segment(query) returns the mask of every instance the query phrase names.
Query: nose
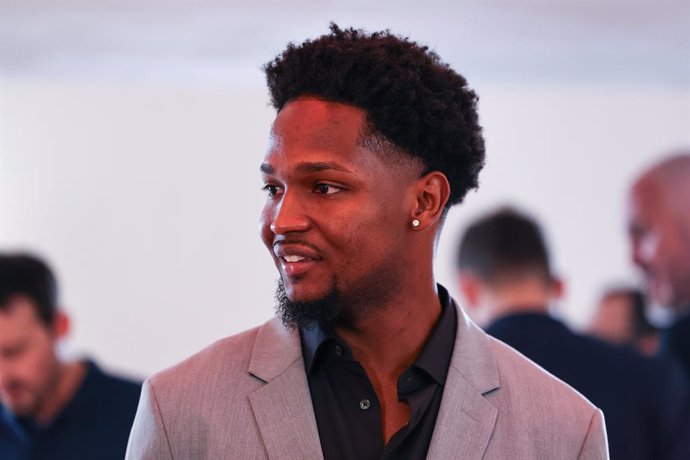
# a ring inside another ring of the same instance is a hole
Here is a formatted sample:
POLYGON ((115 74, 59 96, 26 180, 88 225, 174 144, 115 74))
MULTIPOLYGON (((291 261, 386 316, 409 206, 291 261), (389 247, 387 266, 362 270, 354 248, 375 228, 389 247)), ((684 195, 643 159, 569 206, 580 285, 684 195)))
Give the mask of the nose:
POLYGON ((272 220, 269 226, 271 231, 275 234, 280 235, 295 232, 302 232, 307 231, 310 227, 310 220, 307 215, 305 203, 302 200, 296 193, 286 190, 283 194, 280 201, 276 206, 272 220))
POLYGON ((654 232, 645 232, 644 234, 633 239, 632 256, 632 260, 635 265, 641 268, 645 269, 655 264, 655 261, 658 255, 660 239, 658 234, 654 232))
POLYGON ((639 240, 634 240, 636 241, 631 242, 630 249, 630 253, 631 261, 635 266, 640 268, 644 266, 644 261, 641 255, 639 240))

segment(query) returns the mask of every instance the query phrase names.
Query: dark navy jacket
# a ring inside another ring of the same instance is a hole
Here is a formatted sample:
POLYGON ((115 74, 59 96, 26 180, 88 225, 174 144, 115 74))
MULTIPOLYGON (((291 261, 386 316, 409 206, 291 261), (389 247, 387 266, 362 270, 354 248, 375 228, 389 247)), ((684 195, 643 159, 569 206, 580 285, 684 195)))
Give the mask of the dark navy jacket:
POLYGON ((660 355, 675 358, 684 366, 686 373, 690 379, 690 314, 679 319, 661 334, 660 355))
POLYGON ((84 380, 74 397, 54 420, 47 426, 39 427, 30 420, 16 418, 0 404, 0 460, 23 460, 28 459, 53 460, 91 459, 106 460, 122 460, 125 455, 127 441, 138 403, 141 385, 104 374, 93 362, 88 362, 88 368, 84 380))
POLYGON ((646 358, 629 348, 614 346, 592 338, 575 334, 561 323, 545 315, 529 313, 512 315, 500 318, 486 330, 489 334, 510 345, 551 373, 572 386, 604 412, 609 442, 611 460, 690 459, 690 387, 679 365, 668 360, 646 358))

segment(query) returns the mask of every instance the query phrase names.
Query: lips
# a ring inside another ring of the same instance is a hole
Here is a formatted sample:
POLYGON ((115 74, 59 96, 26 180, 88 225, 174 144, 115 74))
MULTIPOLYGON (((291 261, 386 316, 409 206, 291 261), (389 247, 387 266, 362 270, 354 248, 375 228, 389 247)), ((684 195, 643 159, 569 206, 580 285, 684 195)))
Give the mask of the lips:
POLYGON ((10 405, 14 402, 21 398, 21 396, 25 393, 26 389, 23 385, 19 384, 11 384, 7 386, 0 388, 0 395, 2 396, 0 399, 4 400, 6 404, 10 405))
POLYGON ((298 277, 303 275, 317 263, 322 260, 321 255, 317 248, 310 244, 305 242, 291 242, 279 241, 274 243, 273 248, 273 252, 280 262, 280 268, 284 275, 291 277, 298 277))

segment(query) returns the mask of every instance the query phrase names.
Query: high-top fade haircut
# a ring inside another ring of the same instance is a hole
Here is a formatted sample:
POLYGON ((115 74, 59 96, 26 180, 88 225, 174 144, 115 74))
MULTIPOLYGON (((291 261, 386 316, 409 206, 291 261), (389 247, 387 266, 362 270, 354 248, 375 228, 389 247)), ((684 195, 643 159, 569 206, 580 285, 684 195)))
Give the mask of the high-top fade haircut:
POLYGON ((56 316, 58 292, 56 278, 48 265, 42 260, 35 256, 23 253, 15 254, 0 254, 0 311, 6 310, 10 305, 14 296, 22 295, 30 299, 35 305, 37 317, 47 326, 52 325, 56 316))
POLYGON ((542 276, 546 283, 552 281, 552 275, 547 247, 541 229, 535 221, 513 209, 503 208, 476 221, 467 229, 458 247, 456 266, 459 270, 468 270, 490 283, 508 280, 527 274, 542 276))
POLYGON ((453 70, 428 48, 387 31, 370 33, 350 28, 344 30, 331 23, 330 33, 298 45, 290 43, 284 52, 264 66, 273 106, 279 111, 287 104, 300 97, 306 96, 358 107, 366 113, 367 125, 363 134, 366 147, 392 145, 398 153, 421 160, 425 174, 432 171, 441 171, 447 178, 452 189, 446 208, 461 202, 469 190, 478 187, 478 175, 484 164, 485 147, 477 112, 477 95, 469 88, 465 79, 453 70))

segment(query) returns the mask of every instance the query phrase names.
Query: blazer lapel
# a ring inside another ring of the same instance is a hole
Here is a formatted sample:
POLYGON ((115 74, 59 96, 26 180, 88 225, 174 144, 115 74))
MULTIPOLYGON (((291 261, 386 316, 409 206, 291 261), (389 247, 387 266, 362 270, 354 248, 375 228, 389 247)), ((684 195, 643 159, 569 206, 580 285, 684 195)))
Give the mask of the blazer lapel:
POLYGON ((249 395, 250 403, 269 458, 274 459, 299 458, 322 459, 322 452, 302 356, 301 347, 298 334, 285 329, 277 319, 273 319, 264 325, 258 333, 249 368, 249 373, 265 382, 263 386, 249 395))
POLYGON ((447 377, 441 404, 427 458, 440 459, 481 459, 489 443, 498 415, 498 409, 483 396, 499 388, 500 384, 497 365, 488 338, 482 331, 467 318, 462 310, 458 309, 458 326, 455 346, 447 377))

